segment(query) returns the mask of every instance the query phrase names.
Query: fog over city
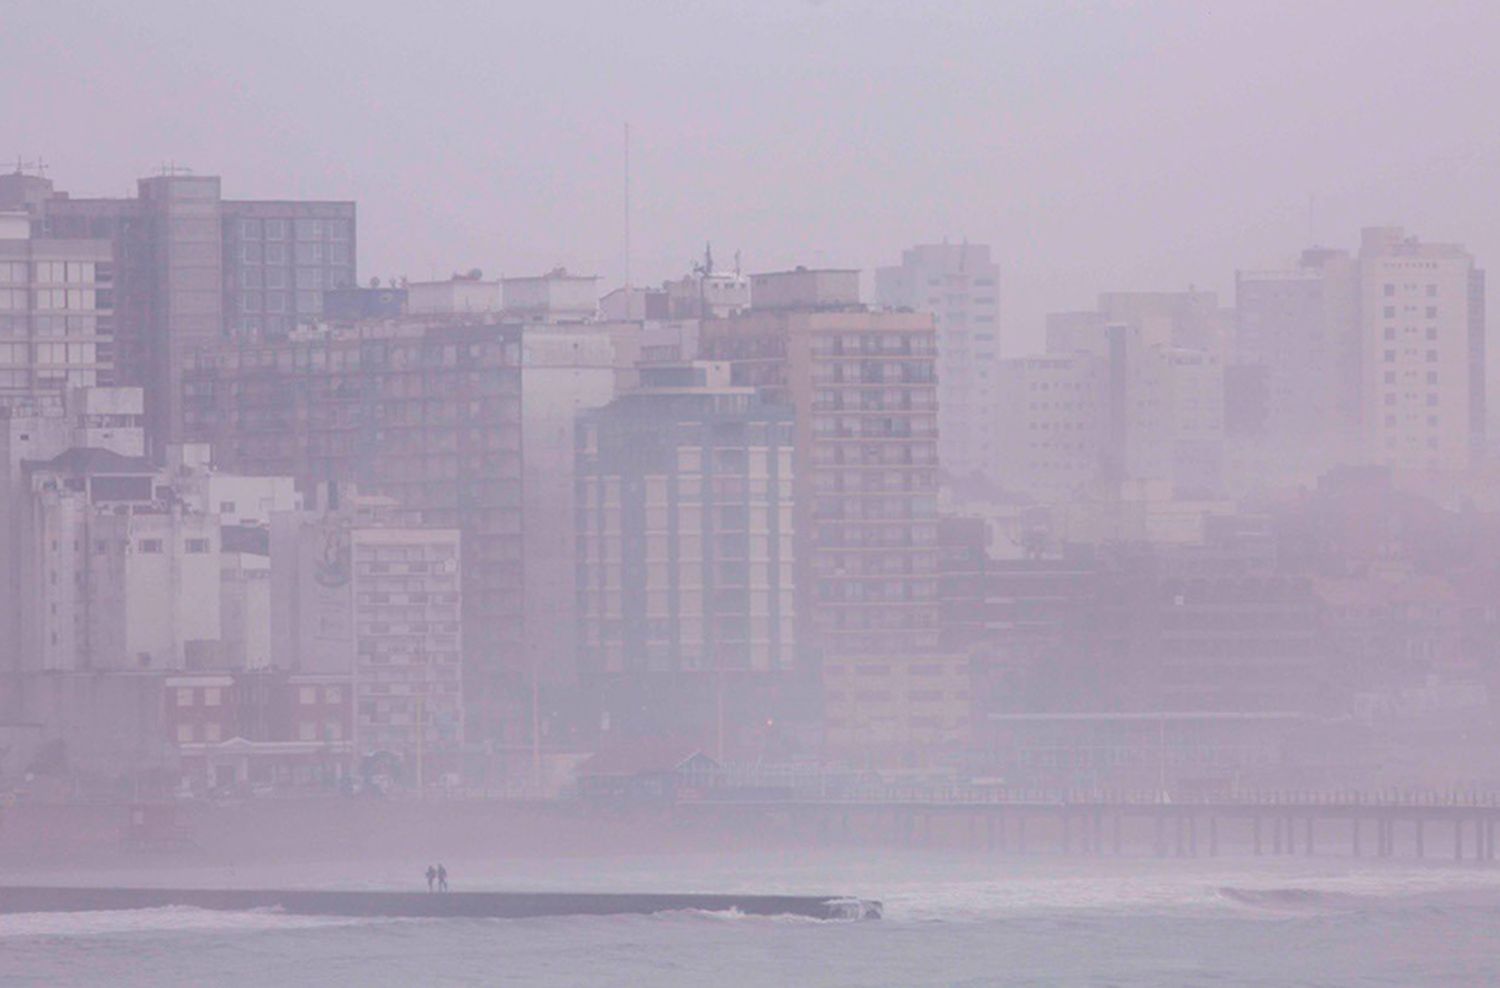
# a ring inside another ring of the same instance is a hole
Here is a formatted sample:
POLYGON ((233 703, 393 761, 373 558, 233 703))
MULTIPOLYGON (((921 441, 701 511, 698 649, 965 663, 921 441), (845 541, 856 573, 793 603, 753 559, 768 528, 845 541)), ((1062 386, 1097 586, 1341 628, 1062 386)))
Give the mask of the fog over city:
POLYGON ((89 5, 86 18, 52 3, 9 3, 3 108, 13 154, 46 158, 76 194, 122 195, 168 159, 224 176, 232 196, 356 199, 361 205, 361 273, 425 278, 479 265, 512 275, 563 265, 622 281, 621 125, 633 126, 635 277, 648 284, 677 274, 700 241, 711 239, 761 271, 801 264, 872 267, 913 243, 945 237, 991 243, 1006 274, 1007 353, 1024 354, 1041 343, 1040 319, 1111 287, 1232 289, 1235 267, 1279 265, 1304 243, 1348 244, 1361 226, 1400 223, 1493 257, 1497 205, 1487 192, 1500 149, 1485 118, 1500 70, 1485 53, 1500 16, 1490 3, 990 4, 772 3, 748 4, 441 4, 420 12, 390 3, 89 5), (61 37, 68 43, 20 44, 16 39, 61 37), (101 86, 116 94, 100 115, 101 86))
POLYGON ((1486 277, 1500 251, 1497 6, 1479 3, 875 3, 103 3, 14 0, 0 7, 0 983, 78 984, 1200 985, 1500 984, 1491 927, 1500 887, 1500 367, 1486 277))

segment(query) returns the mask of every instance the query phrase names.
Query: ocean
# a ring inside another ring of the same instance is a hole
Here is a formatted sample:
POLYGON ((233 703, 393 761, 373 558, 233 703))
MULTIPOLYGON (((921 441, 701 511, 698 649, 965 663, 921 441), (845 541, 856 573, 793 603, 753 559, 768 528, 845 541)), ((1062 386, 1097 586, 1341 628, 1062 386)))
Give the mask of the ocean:
MULTIPOLYGON (((881 899, 886 917, 878 922, 834 922, 707 913, 525 920, 350 920, 173 908, 122 912, 0 916, 0 985, 70 986, 525 985, 562 986, 1118 986, 1500 986, 1500 872, 1470 866, 1373 863, 1344 859, 1099 860, 981 856, 926 851, 826 851, 505 861, 446 860, 455 889, 552 889, 838 893, 881 899)), ((46 881, 420 888, 426 862, 383 862, 379 866, 330 863, 283 868, 113 871, 83 875, 5 874, 0 882, 46 881)))

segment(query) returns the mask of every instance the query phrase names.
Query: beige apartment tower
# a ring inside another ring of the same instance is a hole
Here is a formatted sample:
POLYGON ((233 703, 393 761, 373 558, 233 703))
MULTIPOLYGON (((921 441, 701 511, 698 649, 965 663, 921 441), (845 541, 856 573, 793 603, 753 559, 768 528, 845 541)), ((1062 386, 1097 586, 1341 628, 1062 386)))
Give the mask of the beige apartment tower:
POLYGON ((766 399, 791 405, 795 415, 794 448, 799 604, 804 646, 820 668, 827 747, 832 751, 914 762, 930 756, 934 746, 962 738, 968 722, 968 676, 962 659, 941 653, 938 642, 936 331, 929 313, 871 312, 858 303, 856 278, 846 272, 799 271, 753 277, 752 309, 729 319, 705 321, 702 340, 708 357, 732 362, 734 384, 758 388, 766 399))

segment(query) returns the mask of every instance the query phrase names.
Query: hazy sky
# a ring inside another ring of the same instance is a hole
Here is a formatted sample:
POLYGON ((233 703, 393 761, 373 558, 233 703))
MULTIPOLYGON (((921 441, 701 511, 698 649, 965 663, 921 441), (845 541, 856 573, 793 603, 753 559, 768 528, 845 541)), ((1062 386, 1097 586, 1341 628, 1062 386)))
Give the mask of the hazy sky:
POLYGON ((1008 351, 1031 349, 1045 311, 1089 305, 1098 290, 1200 286, 1231 294, 1234 268, 1277 265, 1310 239, 1353 245, 1361 225, 1398 221, 1426 238, 1465 241, 1485 264, 1500 255, 1500 134, 1493 121, 1500 90, 1500 3, 1328 2, 1093 4, 738 0, 662 3, 152 2, 89 4, 57 0, 0 0, 0 156, 44 156, 58 185, 76 194, 122 194, 168 159, 223 176, 227 196, 352 198, 359 201, 361 274, 533 273, 557 264, 622 279, 622 124, 632 125, 635 282, 680 274, 708 239, 725 261, 739 248, 750 271, 802 263, 868 267, 893 262, 904 244, 947 237, 993 243, 1002 266, 1008 351))

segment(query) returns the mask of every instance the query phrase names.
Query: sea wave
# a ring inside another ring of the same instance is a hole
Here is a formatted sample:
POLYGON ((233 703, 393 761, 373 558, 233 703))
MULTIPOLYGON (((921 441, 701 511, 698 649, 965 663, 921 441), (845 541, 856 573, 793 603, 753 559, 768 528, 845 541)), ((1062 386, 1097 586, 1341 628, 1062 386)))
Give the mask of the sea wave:
POLYGON ((247 932, 366 924, 380 921, 365 918, 301 916, 288 914, 278 909, 259 909, 243 911, 224 911, 185 906, 165 906, 144 909, 21 913, 0 916, 0 938, 72 938, 126 935, 159 932, 247 932))
POLYGON ((1218 895, 1228 902, 1259 909, 1295 912, 1311 912, 1329 910, 1343 910, 1359 908, 1370 901, 1369 897, 1342 892, 1305 888, 1248 888, 1220 887, 1218 895))

